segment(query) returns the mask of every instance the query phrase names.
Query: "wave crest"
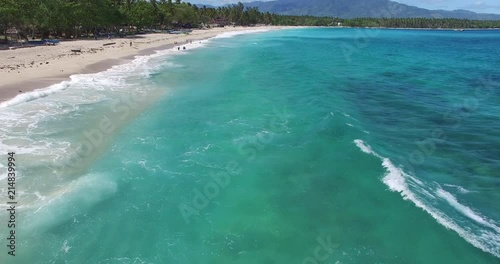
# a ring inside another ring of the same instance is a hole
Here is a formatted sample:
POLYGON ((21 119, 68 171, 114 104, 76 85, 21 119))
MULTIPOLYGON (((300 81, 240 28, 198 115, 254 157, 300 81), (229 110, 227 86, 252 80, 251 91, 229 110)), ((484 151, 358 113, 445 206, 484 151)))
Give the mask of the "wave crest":
POLYGON ((411 175, 407 174, 399 167, 395 165, 389 158, 383 157, 374 151, 371 147, 362 140, 358 139, 353 141, 361 151, 381 159, 382 165, 387 171, 382 180, 384 184, 388 186, 391 191, 400 193, 404 200, 409 200, 429 214, 440 224, 446 228, 454 231, 469 243, 482 250, 495 256, 500 258, 500 229, 494 221, 483 217, 474 210, 458 202, 457 198, 450 193, 445 191, 439 186, 435 188, 426 185, 411 175), (438 197, 444 200, 456 210, 480 225, 486 228, 477 228, 463 227, 459 225, 462 221, 457 221, 452 217, 439 209, 430 203, 426 203, 425 197, 433 199, 438 197))

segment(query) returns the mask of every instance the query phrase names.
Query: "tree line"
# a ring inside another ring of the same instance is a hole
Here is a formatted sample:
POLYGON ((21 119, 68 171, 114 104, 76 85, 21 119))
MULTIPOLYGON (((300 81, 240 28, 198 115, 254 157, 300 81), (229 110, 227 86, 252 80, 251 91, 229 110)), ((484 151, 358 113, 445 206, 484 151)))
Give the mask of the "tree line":
POLYGON ((448 18, 444 19, 422 18, 354 18, 356 19, 342 20, 342 22, 345 26, 354 27, 375 27, 398 28, 423 28, 436 29, 440 28, 447 29, 481 29, 500 28, 500 20, 476 20, 458 19, 448 18))
POLYGON ((268 12, 260 12, 257 8, 245 7, 242 3, 221 7, 214 8, 202 7, 178 0, 34 0, 0 0, 0 32, 4 32, 10 28, 15 28, 23 35, 27 36, 39 33, 43 36, 52 35, 56 37, 78 37, 85 34, 90 35, 100 30, 108 32, 115 32, 120 28, 133 26, 138 28, 159 29, 186 27, 200 27, 208 25, 214 21, 223 21, 229 24, 245 26, 260 24, 290 26, 333 26, 362 27, 426 28, 500 28, 500 21, 484 21, 456 19, 400 18, 366 18, 346 19, 327 17, 299 16, 292 16, 272 14, 268 12))

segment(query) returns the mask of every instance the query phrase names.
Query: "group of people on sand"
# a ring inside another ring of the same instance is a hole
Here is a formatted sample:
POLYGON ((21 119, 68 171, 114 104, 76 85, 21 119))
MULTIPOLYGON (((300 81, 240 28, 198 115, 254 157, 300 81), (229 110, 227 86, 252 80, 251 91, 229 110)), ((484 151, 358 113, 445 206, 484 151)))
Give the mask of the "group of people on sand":
MULTIPOLYGON (((188 43, 192 44, 192 41, 186 40, 186 43, 188 43)), ((132 47, 133 43, 134 42, 130 41, 130 47, 132 47)), ((175 45, 179 43, 177 41, 176 40, 174 43, 175 45)), ((182 50, 186 50, 186 47, 185 46, 181 47, 184 49, 182 50)), ((179 50, 182 48, 179 46, 178 49, 179 50)))
MULTIPOLYGON (((186 43, 188 43, 192 44, 192 41, 186 40, 186 43)), ((177 41, 176 40, 174 43, 175 45, 179 43, 177 41)), ((184 45, 182 48, 184 50, 186 50, 186 48, 184 45)), ((181 47, 179 45, 178 50, 181 50, 181 47)))

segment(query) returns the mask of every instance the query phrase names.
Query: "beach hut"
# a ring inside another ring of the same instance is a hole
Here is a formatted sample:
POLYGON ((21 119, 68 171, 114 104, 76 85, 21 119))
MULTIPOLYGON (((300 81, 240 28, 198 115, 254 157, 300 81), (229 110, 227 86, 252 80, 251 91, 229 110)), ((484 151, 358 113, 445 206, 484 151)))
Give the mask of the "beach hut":
POLYGON ((209 25, 213 28, 214 27, 223 27, 228 25, 231 23, 225 18, 221 17, 217 17, 217 18, 211 20, 209 25))
POLYGON ((11 29, 7 29, 5 33, 8 38, 10 38, 11 41, 14 40, 17 42, 18 41, 21 39, 20 35, 17 29, 13 28, 9 28, 11 29))

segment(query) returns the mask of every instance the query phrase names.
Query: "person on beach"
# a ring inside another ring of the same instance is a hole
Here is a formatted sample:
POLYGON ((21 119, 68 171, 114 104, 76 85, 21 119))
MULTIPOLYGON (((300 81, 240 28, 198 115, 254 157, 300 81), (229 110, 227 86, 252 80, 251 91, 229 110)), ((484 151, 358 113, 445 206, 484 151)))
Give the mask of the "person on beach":
POLYGON ((130 41, 130 47, 132 47, 132 41, 130 41))

